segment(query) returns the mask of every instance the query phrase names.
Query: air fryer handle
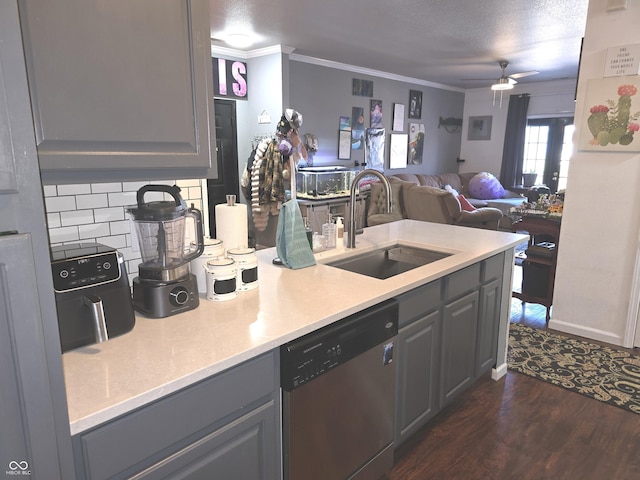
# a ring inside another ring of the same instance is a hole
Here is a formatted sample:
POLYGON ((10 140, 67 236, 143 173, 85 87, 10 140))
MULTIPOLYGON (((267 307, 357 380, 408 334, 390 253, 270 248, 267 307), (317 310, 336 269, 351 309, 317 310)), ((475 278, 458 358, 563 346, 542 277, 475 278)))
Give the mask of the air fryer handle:
POLYGON ((202 219, 202 215, 200 211, 192 205, 189 209, 187 215, 192 216, 194 220, 196 231, 196 238, 198 242, 198 249, 185 257, 185 262, 190 261, 200 256, 204 251, 203 228, 202 219))
POLYGON ((99 296, 93 295, 82 296, 83 303, 91 309, 91 315, 93 323, 96 343, 101 343, 108 340, 108 335, 102 299, 99 296))
POLYGON ((175 202, 177 207, 185 205, 183 200, 180 194, 181 189, 176 185, 171 186, 169 185, 160 185, 150 184, 142 187, 137 191, 137 205, 141 208, 145 205, 144 198, 145 193, 150 192, 161 192, 166 193, 172 196, 175 202))

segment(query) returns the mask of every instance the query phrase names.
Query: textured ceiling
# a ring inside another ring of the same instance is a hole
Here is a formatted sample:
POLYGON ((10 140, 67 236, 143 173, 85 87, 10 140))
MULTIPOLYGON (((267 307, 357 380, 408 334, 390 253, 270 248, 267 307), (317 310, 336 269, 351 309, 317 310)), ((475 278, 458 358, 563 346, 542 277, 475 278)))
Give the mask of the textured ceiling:
MULTIPOLYGON (((507 75, 536 69, 540 74, 517 80, 522 83, 577 77, 581 40, 585 30, 588 0, 360 0, 211 0, 211 38, 221 39, 227 31, 244 29, 255 33, 261 39, 247 50, 280 45, 295 48, 293 53, 461 88, 476 88, 491 85, 500 75, 499 60, 508 60, 507 75)), ((213 46, 228 47, 224 42, 213 40, 213 46)))

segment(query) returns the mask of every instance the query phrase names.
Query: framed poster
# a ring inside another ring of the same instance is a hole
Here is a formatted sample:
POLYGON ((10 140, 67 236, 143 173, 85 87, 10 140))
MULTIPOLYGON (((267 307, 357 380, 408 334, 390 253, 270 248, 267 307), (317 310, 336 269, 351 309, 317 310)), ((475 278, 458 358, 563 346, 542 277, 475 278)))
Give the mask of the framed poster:
POLYGON ((415 90, 410 90, 409 95, 409 109, 408 118, 415 119, 421 119, 422 103, 422 92, 415 90))
POLYGON ((468 140, 490 140, 491 136, 492 116, 473 116, 469 117, 468 140))
POLYGON ((389 169, 395 169, 406 168, 407 164, 408 136, 408 134, 390 134, 390 158, 389 169))
POLYGON ((381 128, 383 119, 382 108, 382 100, 370 100, 370 128, 381 128))
POLYGON ((338 156, 338 159, 343 160, 347 160, 351 158, 351 132, 347 130, 340 130, 339 133, 338 156))
POLYGON ((404 131, 404 122, 405 104, 394 103, 393 118, 393 126, 392 131, 404 131))
POLYGON ((366 137, 365 160, 367 167, 383 172, 384 172, 385 144, 385 128, 368 128, 366 131, 366 137))
POLYGON ((422 164, 423 160, 423 154, 425 135, 425 125, 421 123, 409 123, 408 148, 408 162, 413 165, 422 164))

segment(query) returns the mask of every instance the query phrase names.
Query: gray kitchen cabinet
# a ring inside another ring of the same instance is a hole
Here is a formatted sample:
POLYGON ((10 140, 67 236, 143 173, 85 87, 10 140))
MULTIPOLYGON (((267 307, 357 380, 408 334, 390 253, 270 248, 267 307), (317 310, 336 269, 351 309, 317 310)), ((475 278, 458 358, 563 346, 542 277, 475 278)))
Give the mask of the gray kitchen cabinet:
POLYGON ((499 254, 428 284, 396 297, 399 302, 399 330, 396 341, 397 376, 394 443, 396 449, 458 395, 468 388, 479 376, 487 372, 495 365, 496 359, 504 261, 504 254, 499 254))
POLYGON ((399 302, 399 330, 395 344, 397 376, 394 433, 394 443, 396 448, 427 422, 438 410, 438 378, 440 347, 441 291, 441 281, 436 281, 396 297, 399 302))
POLYGON ((477 377, 491 370, 495 364, 496 359, 501 297, 503 267, 505 254, 501 253, 483 262, 482 267, 482 283, 480 287, 480 298, 478 322, 477 345, 476 372, 477 377))
POLYGON ((281 437, 278 357, 274 351, 246 362, 131 413, 73 438, 77 478, 90 480, 130 478, 147 480, 156 479, 198 479, 209 478, 270 480, 281 478, 281 437))
POLYGON ((0 471, 5 471, 5 478, 29 478, 33 480, 74 480, 72 449, 52 278, 46 273, 50 260, 43 198, 36 151, 23 51, 17 0, 0 1, 0 233, 0 364, 0 471))
POLYGON ((216 164, 211 159, 215 146, 212 70, 210 46, 209 0, 152 0, 93 2, 78 0, 19 0, 20 13, 39 160, 44 183, 142 179, 215 177, 216 164))
POLYGON ((479 294, 477 290, 445 305, 443 309, 441 383, 440 402, 442 407, 446 406, 454 398, 472 384, 475 379, 476 338, 477 330, 479 294))

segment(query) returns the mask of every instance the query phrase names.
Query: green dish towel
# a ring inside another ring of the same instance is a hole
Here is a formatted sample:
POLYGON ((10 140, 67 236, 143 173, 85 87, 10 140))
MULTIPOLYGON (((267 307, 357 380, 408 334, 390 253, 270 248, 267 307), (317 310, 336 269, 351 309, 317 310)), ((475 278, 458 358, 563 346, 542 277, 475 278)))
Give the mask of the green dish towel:
POLYGON ((298 269, 310 266, 315 265, 316 261, 307 238, 302 217, 297 200, 293 199, 282 204, 279 215, 276 236, 276 247, 278 256, 285 266, 292 269, 298 269))

